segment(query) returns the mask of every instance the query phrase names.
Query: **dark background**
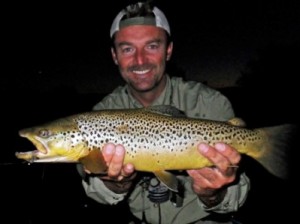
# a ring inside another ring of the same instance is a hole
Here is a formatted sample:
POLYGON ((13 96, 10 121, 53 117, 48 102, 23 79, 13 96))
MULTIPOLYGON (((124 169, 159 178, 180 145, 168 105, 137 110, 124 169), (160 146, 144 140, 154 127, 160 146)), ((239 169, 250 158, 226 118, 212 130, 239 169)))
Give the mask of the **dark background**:
MULTIPOLYGON (((126 223, 128 213, 125 204, 107 207, 98 204, 86 197, 81 186, 81 180, 73 164, 27 164, 16 160, 13 153, 33 148, 29 143, 17 135, 19 129, 68 115, 90 110, 94 104, 118 85, 123 83, 116 68, 111 61, 110 52, 109 28, 114 17, 123 5, 131 1, 111 1, 94 4, 72 3, 66 5, 50 3, 46 4, 29 3, 7 4, 3 5, 3 68, 0 80, 2 119, 1 137, 2 153, 0 157, 1 196, 3 218, 9 219, 4 223, 59 223, 74 222, 81 219, 87 222, 99 219, 99 223, 105 223, 103 219, 111 219, 111 222, 126 223)), ((270 126, 285 123, 299 124, 298 94, 299 54, 299 1, 212 1, 208 3, 188 1, 176 2, 166 1, 157 1, 157 5, 165 12, 169 20, 174 41, 174 55, 168 68, 171 74, 203 82, 218 89, 230 99, 238 116, 243 118, 249 127, 270 126)), ((292 147, 290 161, 292 178, 286 181, 278 179, 269 174, 253 160, 245 157, 243 165, 252 182, 250 194, 245 204, 235 216, 241 223, 257 223, 283 220, 287 223, 298 215, 292 209, 291 200, 297 203, 295 195, 298 191, 295 183, 296 175, 296 147, 292 147)))

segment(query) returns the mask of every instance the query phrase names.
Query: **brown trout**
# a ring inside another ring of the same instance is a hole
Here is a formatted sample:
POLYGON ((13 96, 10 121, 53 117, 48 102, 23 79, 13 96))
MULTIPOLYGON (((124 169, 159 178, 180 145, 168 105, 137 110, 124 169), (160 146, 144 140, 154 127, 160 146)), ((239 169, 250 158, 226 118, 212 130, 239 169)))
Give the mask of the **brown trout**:
POLYGON ((125 146, 126 154, 124 163, 132 163, 137 171, 153 172, 160 179, 167 183, 168 170, 181 170, 196 169, 213 165, 197 151, 197 145, 202 142, 212 145, 218 142, 224 142, 236 148, 240 153, 245 154, 255 159, 271 173, 281 178, 285 178, 287 174, 287 162, 285 156, 285 145, 292 126, 287 124, 277 126, 252 129, 245 128, 238 118, 225 122, 188 118, 175 108, 168 106, 157 106, 148 108, 134 109, 104 110, 87 112, 66 117, 38 126, 20 130, 19 135, 28 139, 34 144, 37 150, 26 152, 16 152, 16 157, 31 162, 80 162, 93 173, 105 173, 106 166, 101 153, 102 146, 107 143, 121 144, 125 146))

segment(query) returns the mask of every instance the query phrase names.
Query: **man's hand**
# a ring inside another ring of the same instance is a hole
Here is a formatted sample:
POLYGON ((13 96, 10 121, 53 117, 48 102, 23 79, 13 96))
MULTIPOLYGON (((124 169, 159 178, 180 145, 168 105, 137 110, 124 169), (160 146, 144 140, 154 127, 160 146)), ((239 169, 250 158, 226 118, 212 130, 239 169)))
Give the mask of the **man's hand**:
POLYGON ((131 164, 123 164, 124 160, 125 154, 126 153, 124 147, 121 145, 115 145, 111 143, 109 143, 104 146, 102 153, 108 167, 108 173, 106 178, 112 180, 122 181, 122 180, 127 178, 131 178, 134 173, 134 166, 131 164))
POLYGON ((213 147, 206 144, 201 143, 198 147, 199 152, 213 163, 215 167, 206 167, 201 169, 195 170, 188 170, 187 172, 193 180, 193 190, 199 197, 203 202, 209 206, 214 206, 222 201, 226 193, 226 186, 233 182, 236 178, 237 168, 239 163, 241 159, 241 155, 233 148, 228 145, 222 143, 218 143, 213 147))
MULTIPOLYGON (((136 173, 132 164, 125 164, 124 166, 125 148, 121 145, 115 145, 111 143, 107 143, 103 148, 102 152, 103 156, 108 168, 106 176, 98 176, 103 182, 107 188, 116 193, 126 193, 131 188, 133 179, 136 177, 136 173)), ((90 171, 85 168, 85 172, 90 173, 90 171)))

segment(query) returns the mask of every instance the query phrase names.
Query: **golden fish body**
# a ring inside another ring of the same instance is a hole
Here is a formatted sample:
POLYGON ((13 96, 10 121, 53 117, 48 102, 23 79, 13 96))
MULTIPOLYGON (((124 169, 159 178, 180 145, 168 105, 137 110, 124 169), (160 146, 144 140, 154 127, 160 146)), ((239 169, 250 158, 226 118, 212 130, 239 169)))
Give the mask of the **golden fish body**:
POLYGON ((285 161, 281 161, 282 148, 278 148, 278 143, 286 141, 285 137, 290 129, 290 125, 285 125, 256 129, 250 129, 232 124, 236 122, 222 122, 189 118, 183 116, 177 109, 167 106, 158 106, 149 108, 93 111, 79 114, 56 120, 40 126, 24 129, 19 132, 20 136, 28 138, 38 150, 27 152, 16 152, 17 158, 26 160, 30 162, 81 162, 95 173, 102 172, 105 166, 93 168, 95 164, 102 160, 101 155, 92 152, 101 152, 102 147, 107 143, 122 144, 126 150, 125 163, 132 163, 136 170, 154 172, 169 170, 179 170, 198 169, 213 164, 197 151, 197 145, 202 142, 212 145, 218 142, 224 142, 234 147, 241 153, 246 154, 259 162, 274 175, 281 177, 286 176, 285 161))

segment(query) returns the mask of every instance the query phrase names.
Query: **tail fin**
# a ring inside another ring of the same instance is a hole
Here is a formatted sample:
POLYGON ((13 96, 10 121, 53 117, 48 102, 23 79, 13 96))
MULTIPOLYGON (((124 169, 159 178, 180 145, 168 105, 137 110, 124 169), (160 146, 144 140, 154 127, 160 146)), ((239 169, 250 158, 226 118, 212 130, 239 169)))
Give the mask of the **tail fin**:
POLYGON ((293 146, 293 138, 296 132, 296 125, 288 124, 283 124, 283 125, 261 128, 261 130, 265 133, 267 138, 266 143, 263 147, 264 147, 263 151, 264 151, 263 155, 259 158, 257 158, 258 162, 262 164, 270 173, 282 179, 289 179, 290 175, 291 159, 291 150, 293 146))

